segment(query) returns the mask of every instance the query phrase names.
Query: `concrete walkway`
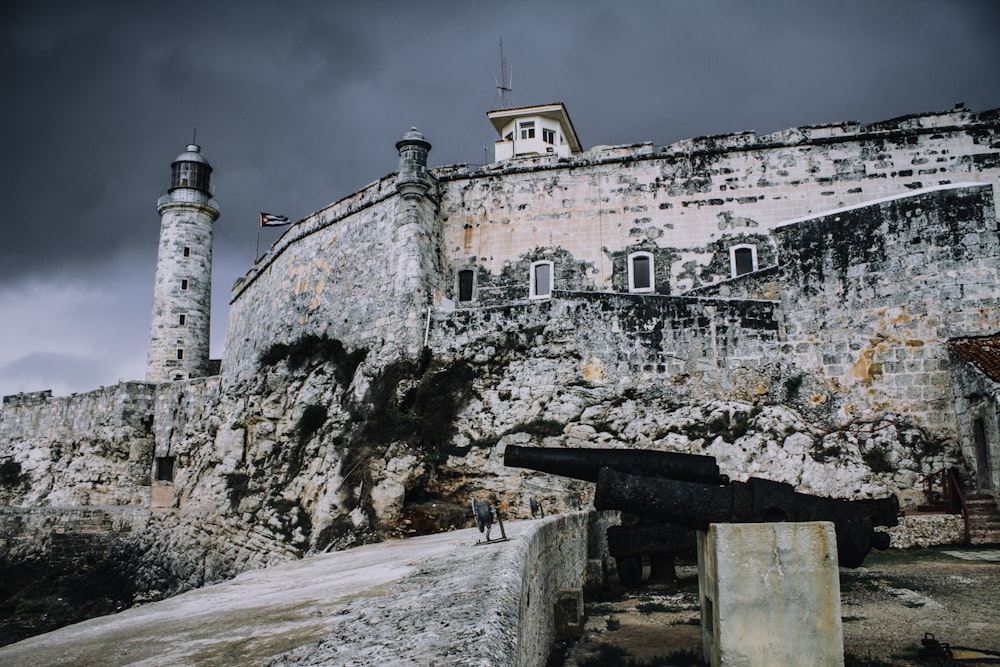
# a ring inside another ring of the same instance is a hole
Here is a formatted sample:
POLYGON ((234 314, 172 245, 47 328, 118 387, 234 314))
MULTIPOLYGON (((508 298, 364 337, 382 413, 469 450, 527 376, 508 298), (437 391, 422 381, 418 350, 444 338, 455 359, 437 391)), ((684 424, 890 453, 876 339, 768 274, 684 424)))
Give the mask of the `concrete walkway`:
POLYGON ((352 665, 507 665, 516 659, 520 567, 528 537, 542 522, 522 521, 507 525, 508 542, 475 545, 482 535, 474 529, 393 541, 317 556, 260 571, 247 572, 230 581, 71 626, 0 648, 0 665, 39 666, 64 665, 139 665, 143 666, 301 664, 352 665))

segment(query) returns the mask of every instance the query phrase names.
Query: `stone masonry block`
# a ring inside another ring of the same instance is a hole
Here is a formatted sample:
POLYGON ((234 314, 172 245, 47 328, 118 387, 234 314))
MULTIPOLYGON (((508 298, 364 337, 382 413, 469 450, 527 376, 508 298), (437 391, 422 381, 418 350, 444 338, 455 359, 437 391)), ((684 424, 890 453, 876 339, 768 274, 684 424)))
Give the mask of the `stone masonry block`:
POLYGON ((702 604, 702 632, 703 654, 713 667, 721 665, 759 666, 844 665, 843 640, 836 538, 832 522, 810 522, 806 523, 712 524, 707 532, 698 532, 699 587, 702 604))

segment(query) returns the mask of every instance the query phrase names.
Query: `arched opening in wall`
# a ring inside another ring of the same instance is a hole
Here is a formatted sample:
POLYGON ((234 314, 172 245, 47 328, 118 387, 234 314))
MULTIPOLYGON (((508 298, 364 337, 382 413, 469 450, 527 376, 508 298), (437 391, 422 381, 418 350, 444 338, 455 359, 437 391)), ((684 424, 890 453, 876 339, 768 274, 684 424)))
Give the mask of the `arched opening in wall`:
POLYGON ((653 270, 653 256, 647 252, 636 252, 628 256, 628 288, 630 293, 637 293, 650 292, 654 291, 653 270))
POLYGON ((458 271, 457 284, 458 302, 469 302, 474 299, 475 287, 475 272, 470 269, 466 269, 458 271))
POLYGON ((171 456, 156 457, 154 464, 154 481, 169 482, 173 481, 174 473, 175 458, 171 456))
POLYGON ((553 265, 552 261, 541 261, 532 263, 530 271, 530 275, 529 298, 535 299, 550 298, 552 287, 553 265))
POLYGON ((730 247, 731 276, 732 278, 752 272, 757 270, 757 251, 756 246, 748 244, 743 244, 730 247))

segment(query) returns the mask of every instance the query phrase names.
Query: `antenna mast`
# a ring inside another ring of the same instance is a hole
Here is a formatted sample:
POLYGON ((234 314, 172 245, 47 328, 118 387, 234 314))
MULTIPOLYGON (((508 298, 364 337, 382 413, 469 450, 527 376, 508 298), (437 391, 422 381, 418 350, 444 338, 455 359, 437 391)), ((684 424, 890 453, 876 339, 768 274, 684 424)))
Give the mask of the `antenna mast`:
POLYGON ((509 108, 508 94, 512 91, 510 77, 510 73, 507 66, 507 62, 503 55, 502 40, 501 36, 500 43, 500 51, 501 71, 500 80, 497 88, 500 94, 501 109, 505 109, 509 108))

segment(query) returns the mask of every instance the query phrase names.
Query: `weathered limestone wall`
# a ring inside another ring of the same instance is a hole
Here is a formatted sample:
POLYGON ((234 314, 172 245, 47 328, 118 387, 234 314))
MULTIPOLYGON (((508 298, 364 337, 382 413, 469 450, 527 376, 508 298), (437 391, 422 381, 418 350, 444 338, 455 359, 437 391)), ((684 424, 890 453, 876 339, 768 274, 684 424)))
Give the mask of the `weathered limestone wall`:
POLYGON ((413 298, 405 299, 398 289, 410 286, 407 276, 419 274, 425 268, 413 252, 412 230, 398 218, 401 201, 395 194, 395 178, 388 177, 292 226, 254 267, 234 285, 223 365, 225 375, 243 377, 252 374, 261 354, 274 343, 287 343, 305 334, 327 335, 355 346, 383 349, 387 359, 400 352, 418 349, 422 336, 424 308, 414 313, 413 298))
POLYGON ((659 148, 649 144, 594 148, 574 158, 542 157, 497 163, 472 171, 456 167, 435 170, 442 192, 441 213, 452 285, 459 269, 477 267, 483 305, 520 297, 529 280, 523 260, 551 259, 557 262, 556 289, 609 289, 621 282, 624 255, 635 250, 653 251, 656 265, 665 264, 669 270, 656 286, 659 293, 684 291, 731 276, 728 247, 742 242, 756 245, 760 268, 775 263, 767 234, 777 225, 788 220, 932 186, 968 181, 989 182, 1000 196, 1000 110, 977 113, 960 108, 949 112, 922 114, 865 126, 854 123, 798 128, 763 136, 747 133, 698 138, 659 148), (577 276, 559 276, 559 263, 578 265, 577 276))
MULTIPOLYGON (((774 238, 769 233, 784 221, 923 187, 972 180, 1000 187, 999 111, 975 113, 962 109, 938 114, 925 114, 867 126, 846 124, 790 130, 761 137, 748 133, 696 139, 657 149, 651 146, 599 147, 573 158, 541 157, 497 163, 472 171, 460 166, 430 170, 437 180, 413 217, 396 195, 394 177, 388 177, 294 225, 234 288, 226 347, 225 372, 245 375, 261 352, 273 342, 287 342, 294 333, 326 333, 353 346, 386 347, 385 358, 419 348, 425 305, 446 298, 456 302, 458 270, 474 269, 476 306, 497 305, 528 298, 528 270, 532 261, 554 261, 554 287, 559 290, 627 291, 627 256, 634 251, 652 254, 656 294, 674 294, 730 278, 730 247, 740 243, 754 246, 758 268, 778 264, 774 238)), ((751 298, 770 298, 766 284, 751 298)))
POLYGON ((1000 283, 1000 244, 991 186, 952 186, 839 211, 775 229, 783 268, 781 295, 785 334, 781 350, 784 360, 808 375, 803 390, 819 410, 828 409, 831 419, 844 423, 867 421, 893 412, 939 436, 956 440, 947 340, 955 336, 994 333, 1000 318, 997 288, 1000 283))
POLYGON ((571 514, 550 517, 540 522, 530 535, 520 556, 519 599, 517 638, 517 665, 524 667, 544 666, 555 638, 554 605, 559 591, 583 588, 584 584, 601 582, 587 580, 588 561, 608 560, 603 536, 608 525, 618 523, 616 513, 575 512, 571 514), (602 546, 595 554, 592 549, 594 543, 602 546))
POLYGON ((0 459, 8 473, 0 481, 0 506, 75 505, 142 505, 148 503, 150 469, 153 452, 152 416, 156 385, 137 382, 129 382, 88 392, 57 398, 42 396, 32 402, 6 401, 0 415, 0 459))
POLYGON ((435 315, 429 339, 430 347, 438 354, 464 356, 487 340, 481 351, 485 359, 497 349, 488 342, 492 337, 499 341, 512 331, 544 332, 551 341, 561 340, 574 348, 581 381, 607 383, 664 380, 693 397, 740 397, 751 399, 767 392, 762 363, 777 353, 779 321, 776 302, 683 297, 556 291, 550 300, 504 307, 465 309, 435 315))

